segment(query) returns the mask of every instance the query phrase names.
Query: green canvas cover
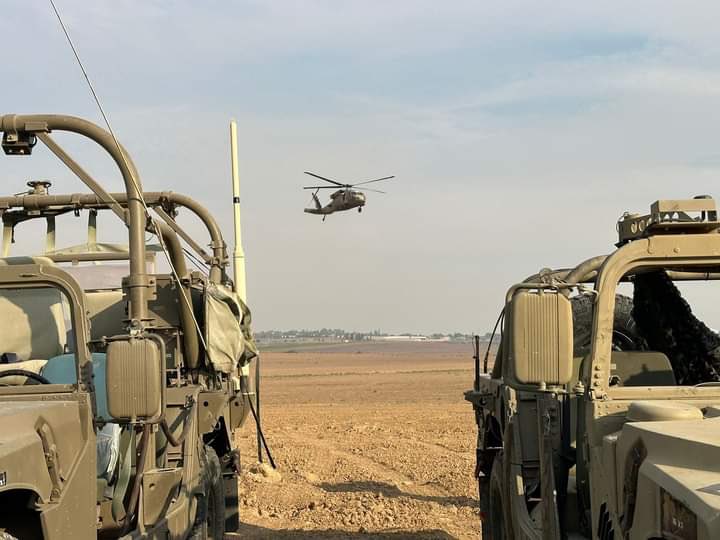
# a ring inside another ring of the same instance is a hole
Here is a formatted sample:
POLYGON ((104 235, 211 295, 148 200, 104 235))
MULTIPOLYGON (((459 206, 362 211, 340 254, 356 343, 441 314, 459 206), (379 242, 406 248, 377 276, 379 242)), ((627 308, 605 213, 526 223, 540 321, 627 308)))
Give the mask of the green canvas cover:
POLYGON ((224 373, 235 373, 239 365, 245 362, 246 341, 243 326, 244 309, 242 305, 232 291, 222 285, 209 284, 206 290, 205 299, 205 338, 208 349, 207 353, 214 370, 224 373))

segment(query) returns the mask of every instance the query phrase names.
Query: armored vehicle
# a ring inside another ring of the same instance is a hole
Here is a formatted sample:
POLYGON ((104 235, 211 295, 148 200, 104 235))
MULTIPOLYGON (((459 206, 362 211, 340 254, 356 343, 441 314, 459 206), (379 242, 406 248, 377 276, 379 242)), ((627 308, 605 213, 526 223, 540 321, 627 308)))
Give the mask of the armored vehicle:
POLYGON ((232 436, 252 408, 253 381, 249 365, 257 360, 250 328, 250 314, 227 274, 228 258, 226 245, 214 217, 194 199, 172 192, 145 192, 131 158, 112 133, 80 118, 56 115, 0 115, 3 151, 8 155, 29 156, 38 140, 87 185, 91 192, 62 195, 50 193, 50 182, 32 181, 28 192, 0 198, 3 227, 3 255, 0 259, 0 525, 0 537, 24 539, 157 538, 222 538, 224 530, 235 530, 238 524, 237 477, 241 461, 232 436), (107 152, 119 170, 126 190, 115 194, 107 191, 54 139, 55 132, 71 132, 91 140, 107 152), (37 219, 46 231, 44 248, 25 256, 9 256, 16 232, 37 219), (87 241, 68 248, 56 247, 56 222, 88 214, 87 241), (98 243, 96 233, 98 212, 114 213, 127 227, 128 245, 98 243), (195 240, 175 219, 181 209, 195 215, 207 230, 207 240, 195 240), (201 271, 189 271, 187 259, 196 261, 201 271))
POLYGON ((611 255, 594 257, 570 269, 545 269, 508 289, 498 325, 500 329, 495 363, 489 373, 488 354, 482 363, 476 353, 474 388, 464 395, 474 408, 478 430, 477 466, 483 539, 554 539, 558 538, 710 540, 720 538, 720 336, 697 317, 701 307, 718 306, 710 297, 713 284, 698 282, 720 280, 720 227, 714 201, 706 196, 689 200, 655 201, 648 215, 624 215, 618 222, 619 241, 611 255), (687 298, 700 299, 691 310, 687 298))

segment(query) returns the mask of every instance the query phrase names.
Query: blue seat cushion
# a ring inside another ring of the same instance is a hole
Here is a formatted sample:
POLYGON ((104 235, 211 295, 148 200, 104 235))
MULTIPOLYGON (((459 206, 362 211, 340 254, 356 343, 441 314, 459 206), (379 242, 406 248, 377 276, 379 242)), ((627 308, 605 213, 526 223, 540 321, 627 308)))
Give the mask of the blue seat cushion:
MULTIPOLYGON (((42 375, 52 383, 59 384, 77 384, 77 376, 75 360, 75 355, 71 353, 57 356, 50 358, 42 370, 42 375)), ((105 380, 106 374, 106 353, 92 353, 92 359, 97 412, 97 416, 107 421, 112 420, 108 412, 107 403, 106 384, 105 380)))

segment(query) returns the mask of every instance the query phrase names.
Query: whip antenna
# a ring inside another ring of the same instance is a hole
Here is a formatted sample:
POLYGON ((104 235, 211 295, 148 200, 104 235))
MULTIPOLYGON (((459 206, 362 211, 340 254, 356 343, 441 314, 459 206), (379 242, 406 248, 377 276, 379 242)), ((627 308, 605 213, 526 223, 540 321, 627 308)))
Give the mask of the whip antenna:
POLYGON ((235 291, 243 302, 247 304, 245 257, 242 245, 241 216, 240 199, 240 183, 238 167, 237 128, 236 122, 233 118, 230 123, 231 162, 233 189, 233 200, 235 243, 233 258, 234 276, 235 291))

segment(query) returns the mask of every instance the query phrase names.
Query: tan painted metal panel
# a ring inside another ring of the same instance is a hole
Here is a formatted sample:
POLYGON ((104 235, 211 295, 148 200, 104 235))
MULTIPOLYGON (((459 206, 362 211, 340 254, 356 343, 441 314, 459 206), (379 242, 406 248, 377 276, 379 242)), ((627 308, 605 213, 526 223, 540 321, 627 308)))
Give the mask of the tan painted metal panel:
POLYGON ((526 384, 535 384, 543 382, 547 384, 565 384, 572 378, 573 354, 572 331, 572 315, 570 302, 564 295, 553 292, 534 292, 522 291, 515 294, 512 307, 513 341, 513 357, 516 377, 519 382, 526 384))
POLYGON ((148 339, 113 340, 107 347, 107 356, 106 381, 107 386, 108 410, 111 416, 118 419, 146 419, 158 416, 161 411, 163 382, 161 378, 162 374, 160 349, 156 343, 148 339))

